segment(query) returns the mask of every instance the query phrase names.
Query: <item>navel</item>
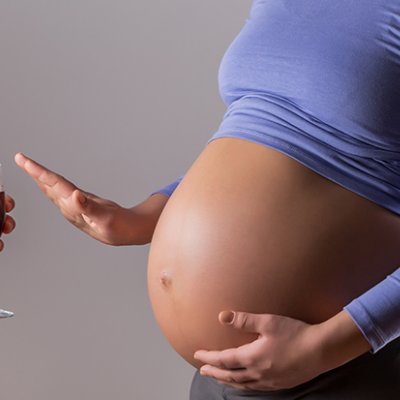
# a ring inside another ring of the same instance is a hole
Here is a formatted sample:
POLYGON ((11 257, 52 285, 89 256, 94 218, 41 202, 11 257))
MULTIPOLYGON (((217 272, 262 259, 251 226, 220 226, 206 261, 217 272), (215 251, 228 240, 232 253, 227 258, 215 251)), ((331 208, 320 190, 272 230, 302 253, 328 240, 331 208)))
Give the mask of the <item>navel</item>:
POLYGON ((172 274, 168 271, 162 271, 161 273, 160 280, 161 286, 166 290, 170 289, 172 286, 172 274))

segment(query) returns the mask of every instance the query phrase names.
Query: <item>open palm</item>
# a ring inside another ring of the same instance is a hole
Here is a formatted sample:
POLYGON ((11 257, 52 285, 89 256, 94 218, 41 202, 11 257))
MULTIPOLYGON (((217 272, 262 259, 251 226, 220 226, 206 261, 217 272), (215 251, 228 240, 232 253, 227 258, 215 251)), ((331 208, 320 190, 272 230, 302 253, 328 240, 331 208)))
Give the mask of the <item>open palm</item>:
POLYGON ((62 176, 50 170, 19 152, 15 157, 16 164, 30 176, 35 181, 42 192, 57 206, 64 217, 79 229, 96 239, 107 244, 117 245, 128 244, 127 231, 129 227, 132 211, 123 207, 112 201, 101 198, 93 194, 83 191, 62 176))

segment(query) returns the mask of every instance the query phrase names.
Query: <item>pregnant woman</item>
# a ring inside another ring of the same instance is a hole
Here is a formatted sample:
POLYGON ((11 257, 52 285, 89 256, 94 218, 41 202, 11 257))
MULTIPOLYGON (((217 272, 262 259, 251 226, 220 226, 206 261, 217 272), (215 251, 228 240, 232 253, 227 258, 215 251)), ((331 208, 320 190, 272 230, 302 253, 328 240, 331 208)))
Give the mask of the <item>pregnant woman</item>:
POLYGON ((107 244, 122 245, 151 243, 148 264, 148 289, 155 316, 165 336, 180 355, 198 369, 191 386, 191 400, 248 399, 397 399, 400 391, 400 292, 400 169, 400 4, 397 0, 254 0, 249 17, 238 35, 225 53, 219 69, 219 89, 227 109, 220 127, 185 174, 169 185, 153 193, 141 203, 128 209, 79 189, 75 185, 21 154, 16 155, 16 163, 30 175, 70 222, 93 237, 107 244))

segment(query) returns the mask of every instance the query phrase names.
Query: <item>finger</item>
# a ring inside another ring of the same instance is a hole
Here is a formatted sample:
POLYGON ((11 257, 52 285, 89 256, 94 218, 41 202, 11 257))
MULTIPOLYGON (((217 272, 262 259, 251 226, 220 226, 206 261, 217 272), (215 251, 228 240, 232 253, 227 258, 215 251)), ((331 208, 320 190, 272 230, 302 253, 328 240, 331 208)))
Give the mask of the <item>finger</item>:
POLYGON ((12 232, 15 228, 16 224, 14 219, 11 217, 7 215, 4 224, 3 229, 3 233, 8 234, 12 232))
POLYGON ((266 314, 255 314, 243 312, 235 311, 222 311, 219 315, 219 320, 222 324, 226 325, 230 325, 237 329, 243 330, 247 332, 258 333, 262 333, 263 327, 265 323, 266 314))
POLYGON ((14 209, 15 205, 15 203, 14 199, 10 196, 6 194, 5 199, 5 210, 6 212, 10 212, 14 209))
POLYGON ((4 248, 4 243, 1 239, 0 242, 0 253, 4 248))
POLYGON ((27 157, 21 153, 17 153, 15 157, 15 162, 29 175, 38 183, 46 186, 52 189, 57 195, 65 198, 69 197, 76 188, 76 186, 58 174, 50 170, 38 163, 27 157))
POLYGON ((59 207, 59 201, 60 199, 49 186, 43 184, 37 181, 35 181, 37 185, 43 194, 54 204, 58 207, 59 207))
POLYGON ((211 365, 206 365, 200 368, 200 374, 206 376, 228 383, 241 384, 255 381, 250 375, 250 371, 246 369, 236 370, 227 370, 218 368, 211 365))
POLYGON ((194 356, 195 359, 199 360, 205 364, 209 364, 216 367, 221 368, 228 369, 241 368, 245 368, 241 359, 240 361, 239 353, 238 349, 228 349, 221 351, 210 351, 200 350, 195 353, 194 356))
POLYGON ((56 199, 56 197, 53 197, 51 194, 51 188, 48 187, 48 186, 41 183, 37 181, 36 182, 36 183, 40 190, 54 202, 56 199))

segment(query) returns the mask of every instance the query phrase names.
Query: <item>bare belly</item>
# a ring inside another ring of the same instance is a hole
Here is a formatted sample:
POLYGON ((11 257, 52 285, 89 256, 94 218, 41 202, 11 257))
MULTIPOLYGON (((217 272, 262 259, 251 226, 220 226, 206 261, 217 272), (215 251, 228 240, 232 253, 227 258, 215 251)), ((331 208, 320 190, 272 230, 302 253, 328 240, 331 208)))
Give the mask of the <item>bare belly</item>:
POLYGON ((313 323, 323 321, 339 311, 352 299, 379 281, 400 265, 400 217, 393 213, 321 176, 289 157, 271 148, 238 138, 220 138, 209 143, 195 161, 167 203, 159 219, 151 243, 148 261, 148 289, 156 320, 169 342, 180 355, 195 367, 201 366, 192 356, 197 349, 221 349, 238 346, 254 339, 256 335, 240 332, 220 325, 217 318, 221 310, 236 310, 257 313, 274 313, 289 316, 313 323))

